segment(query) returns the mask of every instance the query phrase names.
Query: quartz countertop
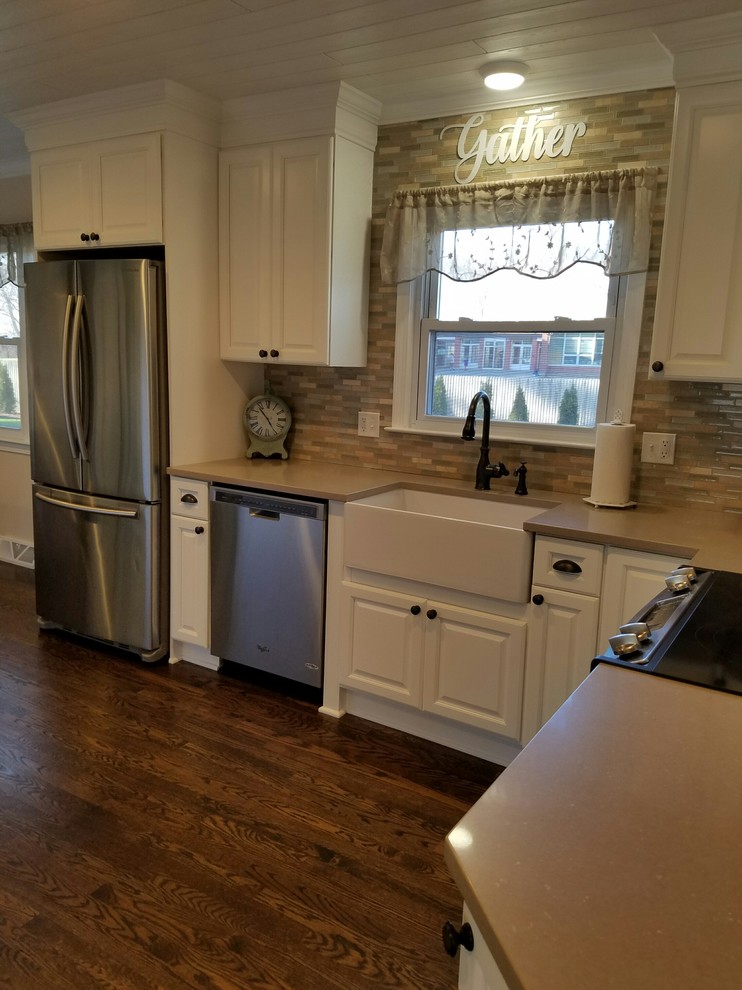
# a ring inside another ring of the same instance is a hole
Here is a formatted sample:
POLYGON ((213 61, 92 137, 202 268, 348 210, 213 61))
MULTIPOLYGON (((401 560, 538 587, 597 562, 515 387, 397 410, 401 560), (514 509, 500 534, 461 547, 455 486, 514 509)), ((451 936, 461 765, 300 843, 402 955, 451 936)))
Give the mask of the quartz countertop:
POLYGON ((520 990, 739 990, 742 971, 742 788, 742 698, 729 694, 603 665, 594 670, 445 839, 446 862, 510 988, 520 990))
POLYGON ((396 472, 311 460, 250 459, 241 457, 172 467, 168 473, 177 476, 339 501, 350 501, 400 486, 425 490, 454 492, 476 498, 520 501, 542 507, 543 511, 524 524, 524 528, 534 534, 610 545, 627 549, 679 555, 697 566, 742 573, 742 514, 690 509, 643 507, 622 510, 593 507, 577 496, 529 488, 529 495, 522 500, 513 494, 515 483, 511 478, 495 481, 491 492, 476 492, 472 482, 443 479, 412 473, 396 472))

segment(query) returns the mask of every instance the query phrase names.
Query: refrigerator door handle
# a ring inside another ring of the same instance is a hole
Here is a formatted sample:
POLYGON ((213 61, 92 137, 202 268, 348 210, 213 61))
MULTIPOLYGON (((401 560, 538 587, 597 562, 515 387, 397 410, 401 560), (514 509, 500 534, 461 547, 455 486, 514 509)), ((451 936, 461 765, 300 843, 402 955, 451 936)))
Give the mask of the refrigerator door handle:
POLYGON ((70 390, 73 422, 81 459, 88 462, 89 456, 85 436, 85 430, 83 420, 80 390, 81 360, 80 346, 82 325, 84 312, 84 295, 79 293, 76 297, 69 356, 69 371, 71 382, 70 390))
POLYGON ((64 318, 62 348, 62 386, 63 408, 67 437, 71 453, 74 459, 80 455, 77 447, 74 432, 71 411, 70 384, 70 352, 69 348, 70 328, 70 322, 73 300, 73 296, 68 293, 64 318))
POLYGON ((35 496, 38 500, 60 507, 86 513, 133 518, 137 518, 138 512, 135 510, 114 509, 102 507, 87 506, 56 499, 36 491, 35 496))

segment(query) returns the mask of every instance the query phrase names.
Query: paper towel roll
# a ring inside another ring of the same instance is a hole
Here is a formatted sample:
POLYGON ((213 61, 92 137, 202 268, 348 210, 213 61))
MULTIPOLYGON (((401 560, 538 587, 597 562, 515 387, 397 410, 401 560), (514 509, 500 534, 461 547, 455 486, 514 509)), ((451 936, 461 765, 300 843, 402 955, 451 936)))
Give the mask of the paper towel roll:
POLYGON ((597 424, 591 492, 590 497, 584 500, 597 506, 626 508, 636 504, 629 499, 632 469, 633 446, 635 430, 635 424, 611 423, 597 424))

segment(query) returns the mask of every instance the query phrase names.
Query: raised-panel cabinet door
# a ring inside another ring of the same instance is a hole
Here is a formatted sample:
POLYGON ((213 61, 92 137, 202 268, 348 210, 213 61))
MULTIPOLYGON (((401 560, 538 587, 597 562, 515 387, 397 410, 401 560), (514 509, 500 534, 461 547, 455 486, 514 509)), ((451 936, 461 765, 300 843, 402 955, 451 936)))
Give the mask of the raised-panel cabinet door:
POLYGON ((596 653, 596 635, 598 627, 599 601, 597 597, 534 586, 533 597, 537 601, 530 606, 529 623, 527 690, 524 706, 521 742, 526 743, 563 703, 590 672, 591 663, 596 653))
POLYGON ((739 277, 742 237, 742 80, 710 85, 680 88, 678 94, 652 344, 650 376, 699 381, 742 382, 742 282, 739 277))
POLYGON ((519 739, 521 724, 526 638, 526 623, 524 619, 508 618, 437 602, 429 601, 426 608, 426 635, 423 709, 454 720, 493 731, 513 739, 519 739))
POLYGON ((209 647, 209 534, 207 521, 174 515, 171 518, 171 638, 203 647, 209 647))
POLYGON ((421 704, 422 661, 425 602, 410 595, 355 585, 344 581, 342 588, 342 640, 348 665, 340 680, 344 685, 417 707, 421 704))
POLYGON ((80 236, 94 229, 93 202, 91 191, 93 180, 90 157, 87 145, 76 145, 69 147, 35 152, 32 157, 32 182, 34 238, 35 247, 40 250, 82 246, 80 236))
POLYGON ((269 351, 275 346, 272 322, 272 149, 266 145, 221 151, 219 159, 219 269, 221 356, 229 360, 257 361, 267 359, 269 351))
POLYGON ((100 246, 159 243, 163 242, 161 153, 159 134, 151 133, 99 142, 92 146, 94 155, 94 174, 97 178, 93 225, 100 238, 100 246))
POLYGON ((274 341, 282 362, 294 364, 327 364, 329 357, 330 258, 332 187, 332 137, 317 137, 276 143, 273 153, 273 181, 274 203, 273 250, 274 263, 273 306, 274 341))

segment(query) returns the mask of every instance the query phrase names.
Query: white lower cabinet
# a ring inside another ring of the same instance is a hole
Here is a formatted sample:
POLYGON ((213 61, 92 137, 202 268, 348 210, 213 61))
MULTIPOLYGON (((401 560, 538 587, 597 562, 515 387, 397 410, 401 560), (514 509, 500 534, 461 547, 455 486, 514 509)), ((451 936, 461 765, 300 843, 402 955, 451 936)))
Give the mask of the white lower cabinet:
POLYGON ((525 745, 590 672, 593 658, 608 649, 608 640, 650 600, 665 588, 664 579, 672 569, 688 561, 678 557, 540 536, 535 540, 532 596, 528 622, 528 642, 521 741, 525 745))
POLYGON ((342 587, 342 638, 347 665, 341 676, 342 685, 386 698, 512 739, 519 739, 521 719, 526 638, 525 606, 511 607, 516 614, 507 616, 426 598, 413 590, 391 590, 344 581, 342 587))
POLYGON ((529 622, 528 647, 521 741, 524 745, 562 704, 588 674, 595 651, 598 627, 604 551, 603 546, 539 536, 535 539, 533 580, 529 622))
POLYGON ((209 583, 210 579, 208 500, 208 483, 173 477, 171 483, 171 554, 170 651, 171 661, 183 659, 212 668, 218 667, 219 660, 211 656, 209 649, 210 627, 209 615, 210 605, 209 583))
POLYGON ((191 518, 171 515, 171 558, 173 578, 171 585, 171 632, 173 639, 204 647, 208 646, 209 629, 208 614, 209 544, 208 521, 195 521, 191 518))
POLYGON ((521 741, 525 744, 556 711, 590 672, 590 666, 595 653, 599 614, 599 599, 594 596, 572 593, 534 585, 533 597, 536 601, 529 616, 528 641, 528 672, 521 741))

